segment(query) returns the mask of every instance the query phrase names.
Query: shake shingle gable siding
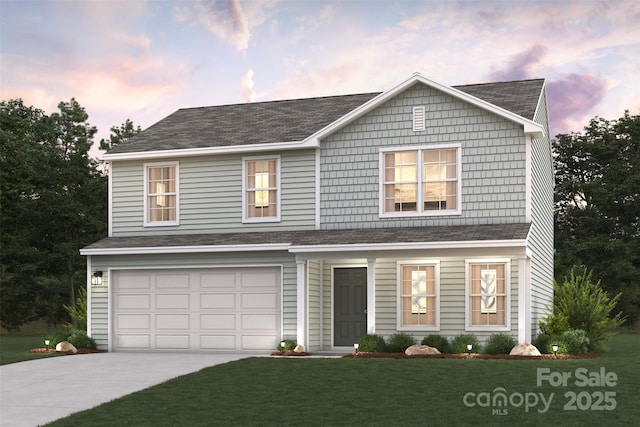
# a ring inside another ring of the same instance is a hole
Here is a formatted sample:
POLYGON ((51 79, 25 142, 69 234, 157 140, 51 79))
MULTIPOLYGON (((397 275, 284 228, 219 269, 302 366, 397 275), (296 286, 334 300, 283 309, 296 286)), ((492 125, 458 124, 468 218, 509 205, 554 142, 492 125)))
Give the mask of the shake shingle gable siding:
POLYGON ((98 250, 137 248, 174 247, 255 245, 282 244, 297 246, 347 245, 372 244, 416 243, 525 240, 531 224, 525 223, 514 224, 401 228, 385 228, 365 230, 336 230, 242 233, 200 234, 165 236, 110 237, 91 244, 83 249, 89 251, 98 250))
MULTIPOLYGON (((163 119, 129 140, 109 151, 109 154, 129 153, 214 147, 222 147, 302 141, 380 94, 380 92, 371 93, 264 102, 181 109, 163 119)), ((544 84, 544 79, 452 86, 454 88, 519 115, 527 119, 532 119, 544 84)))

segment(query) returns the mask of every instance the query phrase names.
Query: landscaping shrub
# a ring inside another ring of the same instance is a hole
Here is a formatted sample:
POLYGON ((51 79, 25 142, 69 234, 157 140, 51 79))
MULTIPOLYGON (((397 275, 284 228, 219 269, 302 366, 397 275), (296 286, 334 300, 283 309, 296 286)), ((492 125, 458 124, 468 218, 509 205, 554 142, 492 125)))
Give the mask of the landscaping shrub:
POLYGON ((386 345, 386 352, 398 353, 403 352, 409 347, 416 344, 415 338, 407 333, 393 333, 388 339, 386 345))
POLYGON ((554 291, 553 312, 545 319, 540 322, 540 328, 543 333, 554 334, 560 334, 572 330, 584 330, 589 340, 590 350, 605 350, 604 344, 625 321, 621 312, 612 317, 612 313, 620 297, 621 292, 611 299, 600 286, 600 281, 592 284, 592 273, 585 270, 577 277, 572 270, 570 277, 565 279, 561 284, 554 280, 554 291))
POLYGON ((86 288, 82 287, 78 289, 75 305, 71 306, 64 304, 63 306, 71 318, 73 323, 70 325, 74 328, 81 330, 87 330, 87 297, 86 288))
POLYGON ((498 333, 490 336, 485 344, 483 353, 488 354, 509 354, 513 347, 517 345, 517 341, 510 335, 502 333, 498 333))
POLYGON ((441 353, 451 353, 449 340, 444 336, 432 334, 432 335, 427 336, 422 340, 421 344, 426 345, 437 348, 441 353))
POLYGON ((277 349, 279 351, 281 351, 294 350, 297 345, 297 344, 295 341, 291 340, 284 340, 285 345, 283 349, 279 342, 277 349))
POLYGON ((50 349, 54 349, 58 343, 63 341, 67 341, 70 334, 69 331, 56 331, 46 335, 42 338, 40 346, 45 349, 47 346, 45 343, 46 339, 50 341, 48 347, 50 349))
POLYGON ((453 338, 451 342, 451 353, 468 353, 467 347, 468 343, 473 345, 471 352, 476 353, 480 352, 481 346, 476 336, 472 334, 460 334, 453 338))
POLYGON ((572 330, 570 331, 566 331, 561 335, 560 340, 565 345, 567 354, 579 354, 586 353, 589 349, 589 345, 590 341, 585 331, 583 330, 572 330))
POLYGON ((558 336, 545 333, 540 333, 532 340, 532 344, 542 353, 550 354, 553 353, 551 346, 555 343, 557 344, 559 340, 558 336))
POLYGON ((367 352, 384 352, 386 345, 383 337, 375 334, 369 334, 361 337, 358 342, 359 346, 358 351, 367 352))
POLYGON ((67 340, 69 342, 77 348, 81 348, 96 349, 97 345, 94 339, 88 336, 82 331, 77 330, 73 332, 69 336, 67 340))

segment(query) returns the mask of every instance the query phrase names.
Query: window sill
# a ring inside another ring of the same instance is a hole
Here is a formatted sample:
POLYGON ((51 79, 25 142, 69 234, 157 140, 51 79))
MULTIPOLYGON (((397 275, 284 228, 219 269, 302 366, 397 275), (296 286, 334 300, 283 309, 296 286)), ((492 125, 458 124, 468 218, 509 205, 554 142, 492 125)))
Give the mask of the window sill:
POLYGON ((145 223, 144 222, 143 227, 160 227, 179 226, 179 222, 173 221, 170 222, 155 222, 145 223))
POLYGON ((490 325, 486 326, 467 326, 464 331, 473 332, 510 332, 511 330, 512 329, 508 326, 502 325, 490 325))
POLYGON ((427 217, 452 216, 460 215, 462 214, 461 210, 450 210, 444 211, 432 211, 417 213, 419 212, 403 212, 383 213, 379 214, 379 218, 404 218, 427 217))
POLYGON ((440 326, 438 325, 428 326, 430 325, 422 325, 410 326, 406 325, 408 326, 397 326, 397 330, 399 331, 412 332, 439 332, 440 330, 440 326))
POLYGON ((270 223, 281 222, 281 221, 279 217, 265 217, 263 218, 243 218, 242 222, 243 224, 260 223, 270 223))

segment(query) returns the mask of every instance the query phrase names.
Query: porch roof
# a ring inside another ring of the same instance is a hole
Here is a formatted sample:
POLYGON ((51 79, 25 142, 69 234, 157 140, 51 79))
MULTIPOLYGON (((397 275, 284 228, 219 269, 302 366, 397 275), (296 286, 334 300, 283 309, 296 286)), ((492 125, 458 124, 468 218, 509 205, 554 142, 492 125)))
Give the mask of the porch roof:
POLYGON ((149 236, 108 237, 81 249, 81 255, 92 255, 197 252, 221 252, 273 250, 288 250, 292 252, 300 252, 309 251, 315 248, 329 249, 337 247, 349 248, 353 246, 374 248, 383 245, 393 247, 394 245, 437 244, 442 247, 449 243, 459 246, 468 243, 511 242, 515 244, 526 241, 530 226, 529 222, 510 224, 391 228, 335 230, 317 230, 219 233, 149 236))

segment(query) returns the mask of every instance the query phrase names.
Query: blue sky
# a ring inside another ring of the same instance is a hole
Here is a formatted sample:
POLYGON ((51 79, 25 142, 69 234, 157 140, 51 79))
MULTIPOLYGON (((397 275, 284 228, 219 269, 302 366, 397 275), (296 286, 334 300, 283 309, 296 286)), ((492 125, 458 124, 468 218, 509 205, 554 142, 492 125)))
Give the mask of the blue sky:
POLYGON ((640 115, 640 4, 637 0, 553 1, 415 1, 189 0, 103 0, 69 1, 0 0, 0 99, 22 98, 25 103, 53 113, 58 102, 74 97, 89 112, 89 122, 99 128, 98 138, 108 136, 109 128, 130 119, 144 129, 179 108, 388 90, 418 71, 428 79, 451 85, 546 77, 552 134, 581 130, 594 115, 616 120, 627 110, 640 115))

